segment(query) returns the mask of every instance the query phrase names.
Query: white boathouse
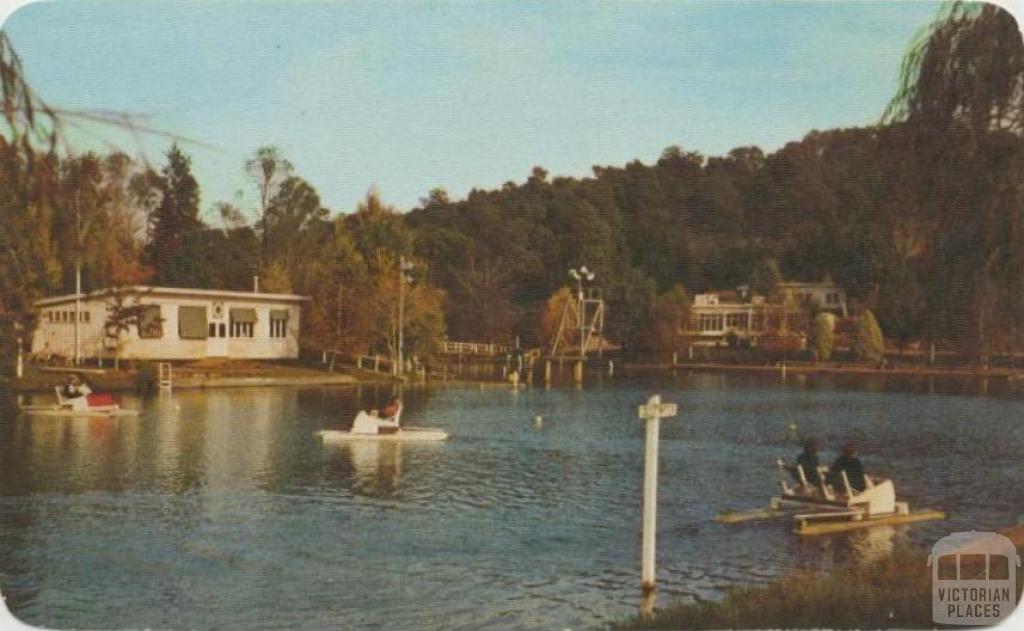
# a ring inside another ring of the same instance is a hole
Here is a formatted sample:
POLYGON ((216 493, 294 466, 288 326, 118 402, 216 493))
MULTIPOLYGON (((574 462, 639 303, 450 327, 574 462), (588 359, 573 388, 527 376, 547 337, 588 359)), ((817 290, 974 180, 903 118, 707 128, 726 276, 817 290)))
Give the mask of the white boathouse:
POLYGON ((133 286, 45 298, 34 303, 38 316, 38 324, 33 335, 32 353, 37 356, 76 357, 76 348, 80 358, 112 357, 119 351, 121 359, 148 360, 192 360, 211 357, 247 359, 289 359, 298 357, 301 306, 307 297, 297 295, 163 287, 133 286), (115 335, 110 326, 111 316, 119 307, 133 307, 138 315, 133 324, 115 335))

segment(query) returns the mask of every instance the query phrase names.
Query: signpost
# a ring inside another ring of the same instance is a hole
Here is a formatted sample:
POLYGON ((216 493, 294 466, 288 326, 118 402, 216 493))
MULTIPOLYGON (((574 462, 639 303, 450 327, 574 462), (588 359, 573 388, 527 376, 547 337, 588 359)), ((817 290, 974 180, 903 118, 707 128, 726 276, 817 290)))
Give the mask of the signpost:
POLYGON ((642 552, 642 587, 644 598, 641 607, 641 614, 648 617, 653 613, 654 597, 656 587, 655 568, 657 491, 659 427, 661 418, 674 417, 677 413, 677 405, 673 403, 662 403, 660 395, 652 395, 645 404, 639 406, 638 415, 640 419, 646 421, 646 435, 644 489, 644 510, 642 552))

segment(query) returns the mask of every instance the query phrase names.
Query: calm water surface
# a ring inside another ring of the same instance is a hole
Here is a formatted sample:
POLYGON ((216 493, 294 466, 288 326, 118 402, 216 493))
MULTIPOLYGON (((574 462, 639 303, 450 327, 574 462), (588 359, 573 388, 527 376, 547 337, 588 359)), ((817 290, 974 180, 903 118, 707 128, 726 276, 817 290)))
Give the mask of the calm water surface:
POLYGON ((716 598, 729 586, 761 582, 797 566, 825 567, 840 560, 872 558, 907 540, 927 545, 954 530, 1001 528, 1016 523, 1024 507, 1024 393, 1011 390, 980 392, 977 386, 911 382, 681 373, 676 376, 592 378, 586 389, 535 389, 515 394, 505 389, 456 388, 406 391, 406 423, 443 427, 456 437, 448 444, 318 444, 314 430, 346 427, 358 408, 372 406, 390 394, 388 389, 245 389, 181 392, 128 402, 144 410, 137 420, 0 417, 0 586, 14 615, 34 625, 67 628, 295 628, 478 629, 592 628, 632 614, 638 604, 642 433, 635 406, 655 391, 680 404, 681 417, 663 423, 659 523, 659 603, 681 598, 716 598), (844 440, 856 439, 869 470, 894 476, 899 494, 916 506, 947 509, 951 520, 801 541, 781 523, 726 527, 711 522, 718 510, 762 506, 777 487, 774 459, 798 452, 790 423, 834 449, 844 440))

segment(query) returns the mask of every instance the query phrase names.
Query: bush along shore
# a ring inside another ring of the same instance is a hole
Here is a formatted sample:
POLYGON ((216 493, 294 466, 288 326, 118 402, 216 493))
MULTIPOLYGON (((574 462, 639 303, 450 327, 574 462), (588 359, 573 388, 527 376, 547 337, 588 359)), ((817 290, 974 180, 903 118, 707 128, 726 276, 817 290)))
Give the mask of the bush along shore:
MULTIPOLYGON (((932 617, 932 586, 926 551, 905 547, 884 558, 865 563, 848 563, 828 571, 795 570, 764 585, 731 589, 720 601, 703 601, 670 605, 656 610, 652 618, 637 617, 614 623, 609 627, 614 631, 666 629, 753 629, 776 628, 895 629, 923 629, 936 627, 932 617)), ((1018 595, 1024 583, 1024 573, 1017 573, 1018 595)))

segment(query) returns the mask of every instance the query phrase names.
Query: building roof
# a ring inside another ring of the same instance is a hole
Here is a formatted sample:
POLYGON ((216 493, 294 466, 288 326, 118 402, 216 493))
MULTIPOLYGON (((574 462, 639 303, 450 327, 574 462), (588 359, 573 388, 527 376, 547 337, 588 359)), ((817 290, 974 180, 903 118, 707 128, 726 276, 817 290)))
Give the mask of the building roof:
POLYGON ((278 302, 301 302, 310 300, 310 297, 292 294, 282 294, 221 290, 143 286, 131 286, 116 288, 107 288, 81 294, 70 294, 50 297, 38 300, 33 303, 35 307, 45 307, 72 302, 78 299, 85 299, 96 298, 110 295, 118 291, 127 294, 145 294, 153 296, 170 296, 232 300, 232 299, 273 301, 278 302))

